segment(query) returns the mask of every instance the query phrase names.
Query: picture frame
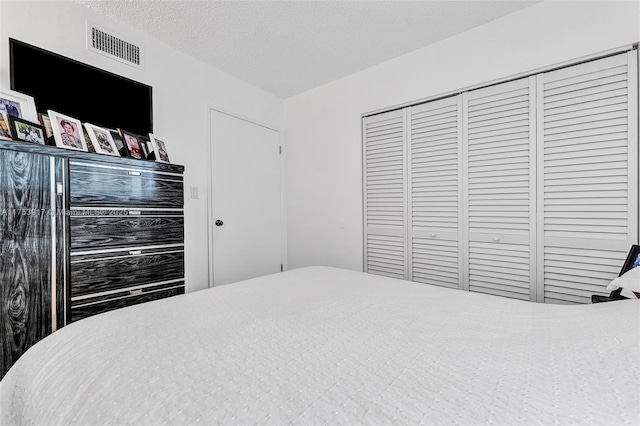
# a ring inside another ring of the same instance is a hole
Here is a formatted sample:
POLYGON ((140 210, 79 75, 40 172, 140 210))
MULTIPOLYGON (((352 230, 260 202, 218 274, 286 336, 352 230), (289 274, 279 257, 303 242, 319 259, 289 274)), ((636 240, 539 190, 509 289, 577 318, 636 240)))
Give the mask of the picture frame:
POLYGON ((67 149, 87 152, 88 150, 86 142, 84 138, 83 127, 79 120, 51 110, 48 110, 48 114, 51 121, 52 127, 54 134, 54 139, 57 147, 67 149))
POLYGON ((93 125, 89 123, 85 123, 84 125, 94 148, 96 153, 114 156, 121 156, 118 149, 109 130, 93 125))
POLYGON ((39 122, 45 129, 46 137, 47 135, 46 144, 49 145, 56 146, 55 141, 53 134, 53 130, 50 118, 47 113, 39 113, 38 116, 39 122))
POLYGON ((38 118, 34 98, 28 95, 8 89, 0 89, 0 111, 4 111, 8 115, 32 122, 37 122, 38 118))
POLYGON ((152 142, 155 155, 155 161, 165 163, 170 163, 170 160, 165 142, 159 139, 150 133, 149 137, 152 142))
POLYGON ((13 116, 9 116, 10 129, 14 140, 18 140, 24 142, 36 143, 42 145, 46 145, 46 132, 43 126, 39 124, 13 116))
POLYGON ((128 151, 127 151, 123 140, 121 136, 117 130, 115 129, 106 129, 109 131, 121 157, 128 157, 128 151))
POLYGON ((138 135, 138 140, 143 150, 145 159, 150 160, 154 160, 155 156, 154 157, 153 146, 148 136, 144 135, 138 135))
POLYGON ((10 125, 8 117, 9 117, 5 111, 0 111, 0 140, 11 140, 12 138, 10 129, 10 125))
POLYGON ((122 129, 117 129, 124 143, 128 156, 135 159, 146 159, 145 152, 142 146, 138 135, 127 131, 122 129))

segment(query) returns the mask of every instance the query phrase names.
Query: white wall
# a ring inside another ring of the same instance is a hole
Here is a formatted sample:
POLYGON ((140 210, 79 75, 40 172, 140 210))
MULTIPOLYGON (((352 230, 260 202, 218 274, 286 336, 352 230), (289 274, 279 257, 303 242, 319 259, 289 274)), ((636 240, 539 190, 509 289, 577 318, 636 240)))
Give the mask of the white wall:
POLYGON ((285 140, 287 188, 288 267, 293 268, 309 265, 328 265, 362 270, 363 252, 361 114, 506 77, 640 41, 640 9, 637 1, 618 2, 612 1, 591 2, 548 0, 443 41, 285 100, 285 140))
MULTIPOLYGON (((154 133, 169 143, 169 151, 172 161, 185 166, 185 229, 186 289, 190 291, 206 288, 208 279, 207 201, 208 187, 207 154, 208 132, 208 105, 213 105, 278 129, 282 127, 282 100, 173 49, 143 34, 109 20, 74 2, 56 2, 6 1, 0 0, 0 87, 9 88, 9 37, 17 39, 149 85, 153 87, 154 133), (85 23, 86 19, 146 48, 145 70, 138 70, 85 49, 85 23), (192 185, 199 188, 199 199, 189 199, 189 189, 192 185)), ((80 102, 91 97, 86 95, 91 83, 79 82, 76 95, 80 102)), ((42 69, 42 78, 47 79, 47 69, 42 69)))

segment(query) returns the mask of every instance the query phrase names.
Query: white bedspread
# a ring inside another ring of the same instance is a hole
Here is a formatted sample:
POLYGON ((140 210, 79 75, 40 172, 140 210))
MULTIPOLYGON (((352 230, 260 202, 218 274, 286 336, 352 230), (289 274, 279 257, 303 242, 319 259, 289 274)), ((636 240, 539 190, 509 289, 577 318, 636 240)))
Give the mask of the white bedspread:
POLYGON ((123 309, 85 319, 64 328, 34 346, 13 367, 0 384, 0 424, 68 425, 75 424, 410 424, 640 424, 640 300, 577 306, 544 305, 429 286, 331 268, 315 267, 296 270, 123 309))

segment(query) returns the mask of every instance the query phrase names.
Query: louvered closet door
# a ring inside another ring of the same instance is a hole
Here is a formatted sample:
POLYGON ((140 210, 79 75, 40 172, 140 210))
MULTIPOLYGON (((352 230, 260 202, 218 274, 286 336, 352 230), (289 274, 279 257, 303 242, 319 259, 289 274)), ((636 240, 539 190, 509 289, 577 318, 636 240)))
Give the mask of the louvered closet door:
POLYGON ((461 97, 457 96, 409 108, 409 154, 410 162, 408 178, 410 211, 408 216, 410 231, 409 247, 410 279, 413 281, 455 288, 461 287, 462 270, 460 237, 461 225, 459 211, 461 204, 461 179, 459 179, 462 143, 461 97))
POLYGON ((365 213, 364 217, 365 235, 365 255, 364 264, 365 272, 403 279, 407 277, 406 244, 406 224, 405 145, 405 111, 401 110, 363 118, 364 154, 364 195, 365 213))
POLYGON ((532 172, 535 164, 535 128, 534 91, 535 79, 532 77, 469 92, 463 95, 466 121, 464 128, 465 145, 464 150, 464 189, 468 205, 465 216, 464 237, 468 259, 467 281, 469 290, 527 300, 535 300, 535 252, 533 248, 535 239, 535 198, 532 187, 535 182, 532 172))
POLYGON ((539 248, 541 284, 539 297, 547 302, 588 303, 592 294, 605 294, 605 287, 619 272, 631 244, 636 243, 638 235, 637 163, 638 159, 637 110, 637 58, 635 51, 543 74, 538 76, 538 94, 539 170, 538 185, 540 192, 538 201, 541 223, 539 248))

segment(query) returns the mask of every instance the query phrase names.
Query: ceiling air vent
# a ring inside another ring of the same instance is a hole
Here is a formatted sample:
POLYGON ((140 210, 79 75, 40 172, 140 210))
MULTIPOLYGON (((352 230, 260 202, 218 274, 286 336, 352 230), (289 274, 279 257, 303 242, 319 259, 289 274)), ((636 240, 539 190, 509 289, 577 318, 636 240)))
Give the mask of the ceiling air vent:
POLYGON ((142 53, 141 47, 128 42, 105 31, 92 24, 87 23, 87 46, 89 49, 119 61, 139 68, 143 68, 142 53))

